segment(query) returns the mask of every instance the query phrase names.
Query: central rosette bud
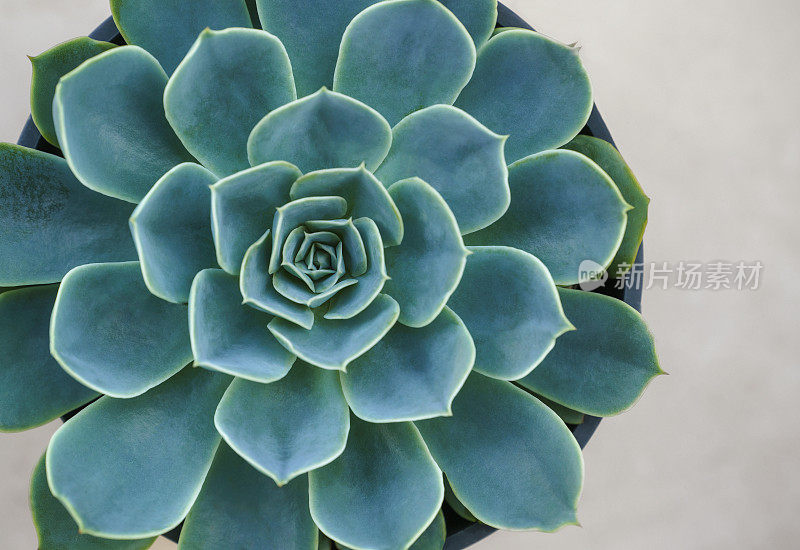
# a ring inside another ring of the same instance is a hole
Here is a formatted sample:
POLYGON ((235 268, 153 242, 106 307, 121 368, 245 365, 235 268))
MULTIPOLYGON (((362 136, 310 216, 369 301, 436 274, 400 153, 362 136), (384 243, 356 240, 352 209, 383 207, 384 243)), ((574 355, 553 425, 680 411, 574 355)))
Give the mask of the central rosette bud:
MULTIPOLYGON (((365 274, 369 266, 364 240, 352 218, 344 219, 324 219, 310 220, 291 230, 281 242, 282 235, 276 231, 273 243, 273 254, 280 248, 280 264, 277 269, 271 264, 272 283, 276 291, 293 302, 314 308, 324 305, 341 290, 358 283, 358 277, 365 274)), ((278 228, 283 222, 280 210, 276 216, 275 224, 278 228)), ((287 205, 287 210, 299 202, 302 209, 305 199, 287 205)), ((358 220, 363 228, 369 223, 369 218, 358 220)))
POLYGON ((350 320, 368 309, 379 295, 387 279, 384 252, 385 242, 399 242, 403 228, 396 208, 381 184, 363 167, 351 169, 335 169, 312 172, 297 179, 291 186, 289 200, 275 208, 271 226, 244 254, 240 276, 241 289, 245 302, 305 329, 310 329, 323 321, 350 320))
MULTIPOLYGON (((360 279, 370 271, 384 273, 382 249, 383 244, 374 222, 366 217, 355 219, 345 216, 350 210, 346 200, 338 196, 302 197, 278 208, 274 217, 271 235, 271 251, 268 269, 274 290, 293 302, 314 309, 327 304, 343 290, 358 284, 360 279)), ((333 306, 345 304, 355 305, 361 309, 375 296, 361 295, 352 288, 342 300, 337 300, 333 306)))
MULTIPOLYGON (((318 227, 329 227, 334 225, 338 228, 347 227, 346 223, 355 232, 352 220, 336 220, 328 221, 316 220, 294 230, 290 233, 283 247, 281 268, 306 286, 301 288, 301 298, 306 287, 311 293, 327 295, 330 291, 357 283, 356 279, 345 277, 351 271, 357 259, 350 257, 345 263, 345 252, 341 235, 325 230, 317 230, 318 227)), ((276 286, 276 289, 290 299, 294 300, 297 295, 296 285, 292 278, 287 279, 280 271, 276 276, 289 285, 289 289, 283 289, 283 285, 276 286)), ((356 231, 356 238, 361 246, 362 260, 366 260, 363 253, 363 244, 356 231)))

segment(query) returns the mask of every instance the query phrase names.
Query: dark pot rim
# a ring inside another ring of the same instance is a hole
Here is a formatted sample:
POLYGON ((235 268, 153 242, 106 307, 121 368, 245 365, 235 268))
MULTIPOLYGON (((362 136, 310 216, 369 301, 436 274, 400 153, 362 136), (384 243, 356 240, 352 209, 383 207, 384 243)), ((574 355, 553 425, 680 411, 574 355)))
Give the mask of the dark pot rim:
MULTIPOLYGON (((496 529, 480 522, 470 522, 457 515, 445 501, 442 506, 447 528, 447 536, 444 550, 462 550, 493 534, 496 529)), ((17 142, 18 145, 62 156, 61 152, 42 137, 31 117, 29 117, 17 142)), ((638 285, 624 285, 620 290, 610 281, 606 285, 596 291, 623 301, 641 313, 642 288, 638 285)), ((611 134, 595 104, 581 134, 596 137, 616 146, 611 134)), ((119 32, 113 19, 109 17, 88 36, 91 38, 121 45, 125 43, 119 32)), ((581 448, 585 447, 600 423, 600 418, 586 415, 582 424, 575 426, 569 426, 581 448)), ((518 15, 501 3, 498 3, 498 12, 497 27, 515 27, 535 30, 518 15)), ((182 524, 173 530, 162 535, 172 541, 177 543, 182 524)), ((643 243, 639 249, 635 263, 637 267, 643 265, 643 243)), ((77 411, 64 416, 65 421, 77 411)))

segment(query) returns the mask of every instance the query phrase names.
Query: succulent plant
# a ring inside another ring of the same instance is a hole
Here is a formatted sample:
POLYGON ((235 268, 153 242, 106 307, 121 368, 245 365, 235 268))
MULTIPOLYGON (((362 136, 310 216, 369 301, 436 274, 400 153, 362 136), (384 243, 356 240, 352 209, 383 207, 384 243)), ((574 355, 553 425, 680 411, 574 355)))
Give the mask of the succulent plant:
POLYGON ((0 429, 30 429, 90 403, 58 429, 34 474, 30 496, 42 548, 143 548, 184 520, 180 548, 317 548, 331 545, 367 549, 441 548, 444 542, 443 498, 464 516, 498 528, 552 530, 574 522, 584 473, 580 449, 564 421, 579 423, 584 414, 610 416, 630 407, 659 370, 651 337, 638 313, 617 299, 569 288, 580 282, 579 263, 587 258, 603 266, 632 264, 643 233, 648 200, 615 148, 579 133, 592 109, 591 87, 576 49, 526 29, 496 30, 496 0, 323 0, 311 3, 282 0, 110 0, 125 47, 79 37, 33 59, 32 116, 42 134, 64 157, 9 144, 0 144, 0 286, 13 287, 0 296, 0 429))

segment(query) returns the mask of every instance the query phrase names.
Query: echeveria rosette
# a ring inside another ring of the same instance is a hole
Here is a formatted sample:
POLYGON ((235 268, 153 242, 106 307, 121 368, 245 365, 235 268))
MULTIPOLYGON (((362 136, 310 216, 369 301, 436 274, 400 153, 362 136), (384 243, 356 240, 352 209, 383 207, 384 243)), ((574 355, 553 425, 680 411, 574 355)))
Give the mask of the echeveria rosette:
POLYGON ((639 246, 647 201, 621 158, 577 136, 593 105, 588 80, 575 50, 530 31, 513 30, 490 37, 498 13, 496 1, 332 0, 298 4, 284 0, 110 1, 127 47, 76 39, 35 58, 31 109, 44 137, 61 147, 65 159, 9 144, 0 145, 0 286, 28 286, 0 294, 0 430, 13 431, 40 425, 96 399, 57 432, 34 476, 32 501, 41 543, 69 548, 143 548, 185 519, 180 548, 315 548, 333 544, 350 549, 441 549, 446 531, 440 510, 444 497, 465 516, 499 528, 553 530, 573 522, 583 474, 580 451, 560 416, 613 415, 632 404, 658 369, 651 338, 637 313, 617 301, 556 287, 577 284, 579 262, 621 263, 639 246))

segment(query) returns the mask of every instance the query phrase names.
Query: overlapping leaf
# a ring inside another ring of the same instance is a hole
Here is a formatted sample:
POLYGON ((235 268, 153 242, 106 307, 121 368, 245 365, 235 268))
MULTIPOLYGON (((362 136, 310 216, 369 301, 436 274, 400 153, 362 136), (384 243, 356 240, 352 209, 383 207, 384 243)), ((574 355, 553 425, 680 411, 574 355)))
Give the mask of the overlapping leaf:
POLYGON ((0 294, 0 405, 0 431, 16 431, 32 428, 50 421, 96 398, 99 394, 70 377, 49 353, 49 334, 50 318, 58 287, 53 285, 14 290, 0 294))
POLYGON ((166 116, 187 149, 217 175, 226 176, 248 168, 247 139, 252 128, 269 112, 296 99, 292 68, 284 47, 278 39, 266 32, 252 29, 233 28, 218 32, 205 30, 173 74, 165 90, 164 101, 166 116))
POLYGON ((0 259, 0 286, 17 286, 58 282, 70 269, 88 263, 136 260, 136 253, 126 222, 133 209, 132 205, 91 191, 82 185, 70 171, 65 160, 52 155, 12 144, 0 143, 0 259))
POLYGON ((639 397, 652 379, 663 372, 658 364, 653 339, 639 313, 623 302, 603 295, 567 289, 559 289, 559 294, 567 314, 578 330, 564 335, 556 344, 553 350, 532 373, 520 381, 521 385, 568 408, 596 416, 609 416, 617 414, 631 406, 639 397))
POLYGON ((527 157, 511 165, 509 172, 512 202, 510 208, 498 221, 484 229, 465 236, 465 242, 470 245, 503 245, 516 247, 532 254, 543 262, 558 285, 573 285, 586 278, 580 271, 581 262, 589 260, 605 268, 612 261, 622 240, 626 228, 627 213, 630 208, 611 179, 591 160, 571 150, 548 151, 527 157), (531 216, 530 211, 535 211, 537 215, 531 216))
POLYGON ((194 0, 189 3, 179 0, 138 0, 133 2, 126 0, 110 0, 112 16, 126 43, 140 46, 155 56, 166 71, 171 74, 189 50, 200 32, 207 28, 218 30, 226 29, 230 27, 251 27, 251 20, 245 0, 194 0))
POLYGON ((529 30, 513 29, 496 35, 479 50, 473 78, 454 104, 472 115, 494 132, 510 136, 506 146, 506 155, 510 163, 529 155, 565 144, 577 134, 587 121, 593 105, 591 88, 587 74, 578 56, 578 49, 561 44, 541 34, 529 30))
POLYGON ((89 60, 61 79, 56 89, 54 104, 54 119, 59 143, 73 173, 86 186, 101 193, 130 202, 138 202, 163 174, 178 164, 193 160, 172 130, 164 115, 162 99, 168 77, 155 58, 139 47, 126 46, 110 50, 89 60))
POLYGON ((152 295, 143 282, 139 262, 91 264, 73 269, 65 278, 60 287, 52 315, 50 329, 50 349, 53 356, 67 372, 87 386, 107 395, 123 398, 136 396, 161 383, 176 373, 192 359, 185 306, 169 303, 152 295))
POLYGON ((343 36, 334 76, 334 90, 359 100, 377 109, 391 124, 395 124, 412 112, 436 104, 452 104, 469 80, 475 67, 475 46, 465 28, 452 13, 435 0, 391 0, 378 3, 364 10, 351 21, 343 36))
POLYGON ((228 376, 190 368, 143 395, 130 399, 103 398, 85 409, 61 427, 51 440, 47 453, 47 477, 53 493, 68 509, 83 533, 109 538, 142 538, 166 532, 176 526, 185 516, 198 495, 221 438, 213 426, 213 412, 230 381, 228 376))

